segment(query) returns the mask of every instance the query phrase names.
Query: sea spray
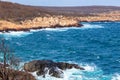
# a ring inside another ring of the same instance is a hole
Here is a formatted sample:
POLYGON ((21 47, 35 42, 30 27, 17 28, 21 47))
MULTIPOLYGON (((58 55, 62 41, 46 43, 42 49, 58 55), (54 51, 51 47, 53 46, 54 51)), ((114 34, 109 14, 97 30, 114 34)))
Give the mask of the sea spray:
POLYGON ((119 74, 111 75, 112 74, 108 75, 104 75, 103 71, 100 69, 96 68, 96 66, 91 66, 87 64, 87 65, 83 67, 87 69, 88 70, 82 71, 74 68, 65 70, 63 71, 64 73, 64 77, 62 78, 57 78, 50 76, 52 75, 46 74, 45 77, 41 76, 37 76, 36 73, 36 72, 31 73, 32 75, 36 77, 37 80, 120 80, 120 75, 119 74))
POLYGON ((82 29, 80 30, 88 29, 92 29, 101 28, 105 28, 103 26, 97 25, 92 25, 87 23, 87 25, 85 22, 85 25, 84 23, 82 27, 71 27, 57 28, 50 28, 38 29, 34 30, 36 29, 32 29, 29 31, 15 31, 3 32, 5 33, 0 32, 0 35, 4 36, 7 40, 8 39, 16 37, 24 37, 28 35, 32 34, 36 32, 43 31, 48 31, 57 32, 61 32, 71 30, 75 30, 82 29))
MULTIPOLYGON (((50 30, 42 29, 34 30, 29 32, 25 32, 25 34, 27 33, 31 33, 26 35, 23 34, 19 36, 17 36, 13 35, 13 37, 10 35, 7 36, 11 39, 8 39, 8 42, 10 42, 10 46, 15 50, 15 54, 23 60, 21 61, 39 60, 44 59, 56 61, 63 61, 65 62, 72 61, 72 63, 79 63, 77 64, 83 63, 83 67, 87 70, 83 71, 76 70, 74 69, 62 71, 64 72, 64 78, 59 78, 51 77, 49 74, 48 77, 44 78, 41 76, 37 76, 36 74, 36 78, 40 80, 71 80, 69 79, 74 80, 120 80, 120 53, 120 22, 88 22, 86 24, 86 22, 81 24, 85 25, 82 27, 72 27, 65 30, 62 27, 63 31, 58 31, 62 28, 53 28, 56 30, 50 30), (95 65, 91 65, 92 62, 95 65)), ((0 36, 3 36, 3 34, 0 34, 0 36)), ((5 33, 4 37, 7 37, 5 33)))

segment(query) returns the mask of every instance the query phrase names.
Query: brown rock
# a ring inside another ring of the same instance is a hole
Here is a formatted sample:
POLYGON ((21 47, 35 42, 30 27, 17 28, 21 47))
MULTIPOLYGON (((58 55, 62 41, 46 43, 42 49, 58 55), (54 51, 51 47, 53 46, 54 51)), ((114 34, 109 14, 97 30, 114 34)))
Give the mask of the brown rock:
POLYGON ((9 80, 36 80, 34 76, 32 76, 32 74, 25 72, 21 71, 11 70, 11 74, 9 76, 9 80))
MULTIPOLYGON (((6 77, 8 76, 7 80, 36 80, 34 76, 32 76, 32 74, 26 72, 15 70, 12 69, 6 68, 6 72, 5 73, 7 74, 6 77)), ((2 73, 3 70, 3 64, 0 64, 0 80, 2 80, 3 76, 3 73, 2 75, 3 72, 2 73)), ((7 67, 8 65, 5 66, 7 67)))

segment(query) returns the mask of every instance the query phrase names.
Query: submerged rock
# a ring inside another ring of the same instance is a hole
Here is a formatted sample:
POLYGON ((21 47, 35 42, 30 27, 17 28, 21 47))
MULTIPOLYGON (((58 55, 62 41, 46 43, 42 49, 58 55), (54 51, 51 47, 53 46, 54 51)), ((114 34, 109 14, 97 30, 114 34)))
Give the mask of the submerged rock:
POLYGON ((74 68, 82 70, 83 70, 85 69, 81 67, 76 64, 72 64, 61 62, 54 62, 50 60, 35 60, 28 63, 25 63, 24 66, 24 70, 29 72, 33 72, 37 71, 37 75, 43 75, 44 78, 45 76, 45 74, 49 73, 50 75, 58 78, 62 78, 64 73, 63 73, 62 69, 63 70, 74 68))

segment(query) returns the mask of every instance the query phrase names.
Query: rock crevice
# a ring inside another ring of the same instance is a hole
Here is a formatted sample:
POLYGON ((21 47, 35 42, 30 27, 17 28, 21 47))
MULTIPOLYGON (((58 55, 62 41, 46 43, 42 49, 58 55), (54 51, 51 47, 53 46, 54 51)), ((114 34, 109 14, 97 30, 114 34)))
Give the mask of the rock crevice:
POLYGON ((41 77, 41 74, 44 78, 45 76, 45 74, 49 73, 50 75, 55 77, 60 78, 64 77, 63 74, 64 76, 63 70, 75 68, 77 69, 84 70, 84 68, 79 66, 80 65, 67 63, 61 62, 54 62, 50 60, 35 60, 33 61, 32 61, 28 63, 27 62, 24 66, 24 70, 28 72, 37 72, 38 77, 40 75, 41 77))

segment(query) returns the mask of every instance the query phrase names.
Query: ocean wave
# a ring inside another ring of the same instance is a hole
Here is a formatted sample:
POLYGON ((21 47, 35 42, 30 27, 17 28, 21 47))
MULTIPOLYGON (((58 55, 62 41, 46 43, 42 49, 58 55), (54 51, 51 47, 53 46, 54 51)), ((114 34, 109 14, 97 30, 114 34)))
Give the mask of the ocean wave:
MULTIPOLYGON (((61 32, 71 30, 80 29, 84 30, 82 29, 87 29, 94 28, 92 29, 97 28, 105 28, 103 26, 99 25, 95 25, 87 24, 83 24, 83 27, 70 27, 58 28, 49 28, 41 29, 41 31, 50 31, 61 32)), ((40 31, 40 30, 39 29, 39 31, 40 31)))
POLYGON ((64 74, 64 78, 56 78, 51 76, 47 74, 46 73, 45 77, 44 79, 42 76, 38 76, 37 77, 36 72, 32 73, 34 77, 35 76, 37 80, 120 80, 120 75, 118 74, 108 75, 104 75, 102 70, 96 68, 96 66, 94 66, 86 65, 85 67, 84 65, 85 71, 82 71, 74 68, 65 70, 64 72, 63 70, 64 74))
POLYGON ((92 28, 90 29, 94 28, 92 29, 97 28, 105 28, 103 26, 99 25, 95 25, 87 24, 83 24, 83 27, 71 27, 59 28, 46 28, 41 30, 48 31, 64 31, 77 29, 89 29, 92 28))
POLYGON ((120 75, 119 74, 115 74, 111 75, 112 74, 108 75, 104 75, 103 71, 102 70, 97 68, 96 66, 92 66, 87 64, 87 65, 82 66, 86 69, 84 71, 73 68, 72 69, 68 69, 62 72, 65 74, 63 76, 65 77, 61 78, 57 78, 53 77, 48 74, 45 75, 45 78, 43 78, 42 76, 38 76, 37 77, 36 72, 32 73, 31 74, 36 77, 37 80, 120 80, 120 75))
POLYGON ((112 78, 112 80, 120 80, 120 74, 116 73, 112 78))
POLYGON ((32 34, 31 32, 18 31, 17 32, 15 31, 9 31, 11 32, 6 32, 4 33, 0 32, 0 35, 4 37, 5 39, 9 39, 15 37, 22 37, 32 34))
POLYGON ((84 26, 80 28, 85 29, 92 29, 101 28, 105 28, 103 26, 99 25, 86 24, 83 24, 84 26))
POLYGON ((27 32, 23 31, 13 31, 2 33, 1 31, 0 35, 4 36, 6 39, 12 38, 15 37, 24 37, 28 35, 32 34, 36 32, 43 31, 48 31, 57 32, 61 32, 70 30, 81 29, 81 30, 85 29, 98 28, 103 28, 103 26, 98 25, 84 24, 83 25, 85 26, 81 27, 72 27, 58 28, 52 28, 38 29, 35 30, 31 29, 31 30, 27 32))

